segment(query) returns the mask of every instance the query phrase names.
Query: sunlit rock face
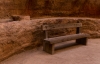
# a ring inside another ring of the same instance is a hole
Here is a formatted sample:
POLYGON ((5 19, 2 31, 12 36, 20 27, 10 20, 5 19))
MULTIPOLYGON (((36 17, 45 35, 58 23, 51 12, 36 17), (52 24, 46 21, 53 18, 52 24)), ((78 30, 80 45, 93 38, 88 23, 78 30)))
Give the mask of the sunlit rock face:
POLYGON ((27 1, 23 0, 0 0, 0 18, 8 18, 12 15, 19 14, 23 14, 20 12, 24 12, 23 9, 24 11, 25 2, 27 1))
MULTIPOLYGON (((43 40, 45 37, 45 35, 42 29, 42 25, 45 23, 46 24, 60 24, 75 23, 78 21, 80 21, 83 25, 81 29, 81 33, 87 33, 91 35, 91 38, 100 38, 100 19, 86 18, 78 18, 62 17, 62 18, 60 17, 58 18, 50 18, 40 19, 26 20, 24 19, 23 21, 23 19, 19 21, 12 21, 12 20, 10 21, 9 19, 5 20, 3 20, 3 18, 0 22, 0 61, 10 56, 15 53, 16 53, 21 50, 21 51, 25 50, 26 47, 32 47, 32 48, 42 45, 43 41, 43 40), (1 21, 5 21, 4 23, 2 22, 1 21)), ((61 35, 59 36, 64 35, 75 34, 75 29, 59 29, 57 30, 49 31, 50 37, 58 36, 61 35)))
POLYGON ((12 15, 30 15, 32 17, 40 17, 45 15, 56 16, 86 16, 91 17, 91 16, 95 17, 99 17, 100 14, 99 10, 100 12, 100 1, 98 0, 0 0, 0 18, 7 18, 11 16, 12 15))

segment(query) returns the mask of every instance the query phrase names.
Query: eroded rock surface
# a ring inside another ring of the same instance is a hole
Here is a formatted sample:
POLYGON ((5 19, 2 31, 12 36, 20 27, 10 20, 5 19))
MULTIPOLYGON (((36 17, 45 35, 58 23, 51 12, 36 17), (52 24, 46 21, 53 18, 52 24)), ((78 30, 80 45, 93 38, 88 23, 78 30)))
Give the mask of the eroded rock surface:
MULTIPOLYGON (((91 38, 100 38, 100 19, 86 18, 70 18, 66 17, 60 18, 61 17, 57 18, 50 18, 40 19, 26 20, 28 21, 23 20, 23 22, 21 21, 17 21, 4 23, 0 23, 0 60, 2 60, 19 51, 20 50, 24 50, 25 47, 31 47, 29 46, 36 47, 42 44, 43 43, 44 35, 43 31, 42 31, 41 27, 44 23, 51 24, 58 24, 73 23, 79 21, 83 24, 82 31, 83 33, 87 33, 91 35, 91 38)), ((58 29, 60 30, 50 31, 50 36, 51 38, 54 33, 56 36, 61 35, 65 35, 75 33, 74 29, 58 29)))
POLYGON ((0 18, 4 18, 11 17, 13 15, 30 15, 32 17, 39 17, 47 15, 52 16, 85 16, 92 17, 90 16, 96 17, 100 17, 100 11, 99 13, 100 9, 100 1, 98 0, 0 0, 0 18))

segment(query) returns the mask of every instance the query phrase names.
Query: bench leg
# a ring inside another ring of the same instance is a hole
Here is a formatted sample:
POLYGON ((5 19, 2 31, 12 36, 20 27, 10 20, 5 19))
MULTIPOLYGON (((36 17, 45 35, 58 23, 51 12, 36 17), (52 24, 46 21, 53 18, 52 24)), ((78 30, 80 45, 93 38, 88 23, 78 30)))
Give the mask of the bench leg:
POLYGON ((54 54, 54 44, 49 44, 49 42, 44 42, 43 45, 43 51, 48 52, 46 53, 54 54))
POLYGON ((87 43, 87 38, 79 38, 81 39, 76 39, 76 43, 84 45, 88 44, 87 43))

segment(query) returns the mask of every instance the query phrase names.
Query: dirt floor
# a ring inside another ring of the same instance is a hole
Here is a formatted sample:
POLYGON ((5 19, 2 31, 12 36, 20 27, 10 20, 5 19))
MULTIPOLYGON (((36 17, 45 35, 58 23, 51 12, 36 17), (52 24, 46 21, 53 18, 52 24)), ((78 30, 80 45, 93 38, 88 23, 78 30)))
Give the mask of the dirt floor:
MULTIPOLYGON (((77 45, 69 47, 62 49, 56 51, 54 55, 51 55, 43 51, 42 52, 42 47, 41 47, 34 49, 23 52, 15 55, 1 62, 0 64, 100 64, 100 39, 89 39, 88 42, 87 46, 81 45, 77 45)), ((72 40, 71 42, 73 42, 72 40)))

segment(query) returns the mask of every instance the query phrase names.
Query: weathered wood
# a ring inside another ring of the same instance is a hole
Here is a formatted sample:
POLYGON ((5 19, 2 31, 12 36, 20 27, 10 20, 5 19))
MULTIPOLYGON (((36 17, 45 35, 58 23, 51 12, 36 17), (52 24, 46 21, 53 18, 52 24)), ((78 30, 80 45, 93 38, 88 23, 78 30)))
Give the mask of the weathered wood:
POLYGON ((86 45, 87 41, 87 37, 89 37, 89 35, 84 33, 80 33, 80 27, 82 27, 82 23, 79 23, 79 21, 76 23, 72 23, 64 24, 50 25, 44 24, 42 27, 45 32, 45 36, 46 38, 44 40, 43 46, 43 50, 48 53, 53 54, 54 52, 54 46, 55 44, 67 41, 72 40, 76 40, 76 43, 84 45, 86 45), (76 27, 76 34, 69 35, 57 37, 51 38, 48 37, 48 30, 54 29, 67 28, 74 28, 72 27, 76 27))
POLYGON ((48 38, 48 31, 46 30, 45 32, 46 36, 44 37, 48 38))
POLYGON ((80 33, 81 34, 76 34, 63 36, 57 37, 52 38, 44 39, 45 41, 49 41, 50 44, 54 44, 64 42, 66 41, 78 39, 88 37, 90 36, 88 34, 80 33))
MULTIPOLYGON (((77 27, 76 30, 76 34, 79 34, 80 32, 80 27, 77 27)), ((76 22, 79 23, 79 21, 76 22)))
POLYGON ((43 50, 48 53, 53 54, 54 54, 54 44, 50 44, 49 41, 44 41, 43 46, 43 50))
POLYGON ((79 34, 80 32, 80 27, 77 27, 76 30, 76 34, 79 34))
POLYGON ((82 27, 82 23, 69 23, 67 24, 63 24, 51 25, 43 25, 43 30, 48 30, 55 29, 68 28, 78 27, 82 27))
POLYGON ((84 38, 76 39, 76 43, 79 44, 86 45, 87 43, 87 37, 84 38))

